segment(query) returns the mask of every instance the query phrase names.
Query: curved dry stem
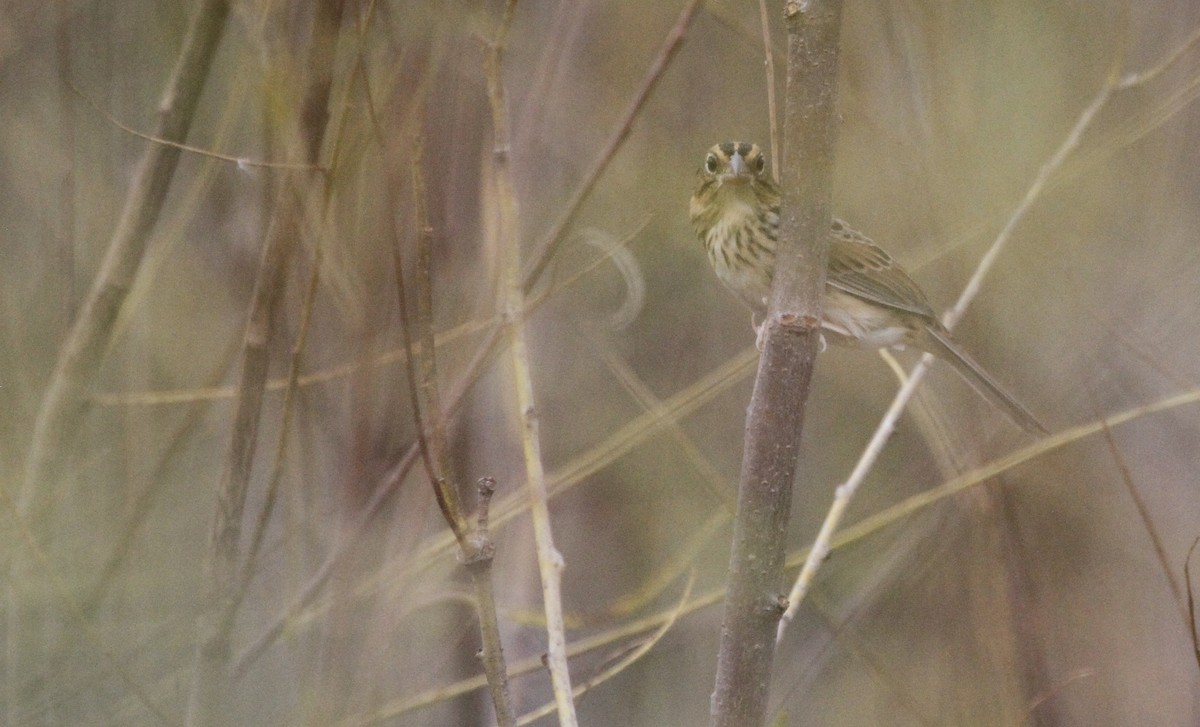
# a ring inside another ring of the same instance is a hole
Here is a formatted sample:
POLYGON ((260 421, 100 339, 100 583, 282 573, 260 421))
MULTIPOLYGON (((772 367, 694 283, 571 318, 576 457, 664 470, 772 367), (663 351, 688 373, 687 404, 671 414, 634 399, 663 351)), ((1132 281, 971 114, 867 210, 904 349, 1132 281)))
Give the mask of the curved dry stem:
POLYGON ((620 122, 598 154, 590 170, 565 207, 564 212, 542 239, 533 258, 534 263, 523 279, 524 292, 528 293, 541 277, 566 235, 576 214, 623 143, 648 98, 681 46, 696 11, 701 4, 701 0, 688 0, 680 14, 676 24, 668 34, 661 48, 627 107, 620 122))

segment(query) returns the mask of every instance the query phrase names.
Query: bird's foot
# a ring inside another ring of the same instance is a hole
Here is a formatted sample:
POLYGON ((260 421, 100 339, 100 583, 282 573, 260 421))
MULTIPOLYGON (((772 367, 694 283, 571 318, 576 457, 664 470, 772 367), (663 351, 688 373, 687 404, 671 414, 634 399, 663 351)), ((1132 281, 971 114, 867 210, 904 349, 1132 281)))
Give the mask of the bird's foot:
POLYGON ((751 322, 756 335, 756 348, 761 354, 765 341, 765 320, 760 323, 755 321, 755 315, 753 312, 751 322))

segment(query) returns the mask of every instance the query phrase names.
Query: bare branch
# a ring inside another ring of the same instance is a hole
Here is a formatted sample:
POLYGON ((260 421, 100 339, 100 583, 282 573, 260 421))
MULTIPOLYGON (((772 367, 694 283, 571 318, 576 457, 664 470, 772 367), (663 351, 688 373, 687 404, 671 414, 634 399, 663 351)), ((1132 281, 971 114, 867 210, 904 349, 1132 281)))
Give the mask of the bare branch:
POLYGON ((784 128, 785 140, 779 244, 769 310, 764 325, 765 340, 747 418, 745 444, 733 538, 729 581, 712 704, 713 724, 717 727, 753 727, 763 724, 772 669, 777 622, 788 605, 782 593, 784 551, 806 399, 818 345, 831 216, 830 197, 836 127, 835 107, 841 10, 840 0, 814 1, 803 5, 788 2, 786 12, 789 42, 784 128))
POLYGON ((113 125, 126 133, 144 140, 213 159, 234 163, 242 167, 252 167, 317 171, 327 171, 323 168, 315 165, 257 160, 241 156, 231 155, 188 145, 174 140, 139 131, 122 122, 71 83, 69 87, 75 94, 113 125))
POLYGON ((495 198, 494 238, 498 241, 504 260, 502 278, 503 317, 506 321, 526 473, 526 490, 530 505, 542 591, 548 644, 547 661, 560 724, 566 727, 577 725, 567 658, 561 591, 562 556, 554 545, 541 447, 540 425, 534 398, 524 319, 526 289, 521 282, 517 200, 510 160, 510 139, 502 65, 506 39, 515 7, 515 0, 508 0, 496 37, 491 45, 486 64, 488 93, 493 119, 493 178, 490 192, 495 198))

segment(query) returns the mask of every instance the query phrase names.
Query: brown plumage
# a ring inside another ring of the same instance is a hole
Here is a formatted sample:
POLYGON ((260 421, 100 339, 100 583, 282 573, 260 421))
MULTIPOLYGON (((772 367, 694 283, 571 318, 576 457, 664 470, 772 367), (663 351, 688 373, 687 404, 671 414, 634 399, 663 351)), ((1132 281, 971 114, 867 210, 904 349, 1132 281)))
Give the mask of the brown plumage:
MULTIPOLYGON (((919 287, 885 250, 837 218, 832 224, 822 328, 826 338, 836 344, 872 349, 910 345, 933 354, 951 364, 971 385, 1026 430, 1046 433, 1046 429, 989 374, 960 347, 942 325, 919 287)), ((757 145, 744 142, 727 142, 714 146, 707 152, 690 205, 690 219, 720 280, 750 306, 756 317, 765 315, 773 275, 781 193, 766 172, 765 156, 757 145)))

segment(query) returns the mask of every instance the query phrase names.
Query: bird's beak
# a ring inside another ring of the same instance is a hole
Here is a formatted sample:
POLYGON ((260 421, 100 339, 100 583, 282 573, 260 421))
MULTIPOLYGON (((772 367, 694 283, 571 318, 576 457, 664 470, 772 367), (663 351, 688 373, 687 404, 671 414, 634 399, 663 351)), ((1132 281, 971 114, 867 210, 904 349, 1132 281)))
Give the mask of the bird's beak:
POLYGON ((741 154, 735 152, 730 161, 730 169, 732 174, 739 177, 747 175, 748 171, 745 161, 741 154))
POLYGON ((743 156, 739 153, 735 152, 730 159, 729 167, 729 171, 724 181, 735 183, 740 183, 750 180, 751 174, 743 156))

